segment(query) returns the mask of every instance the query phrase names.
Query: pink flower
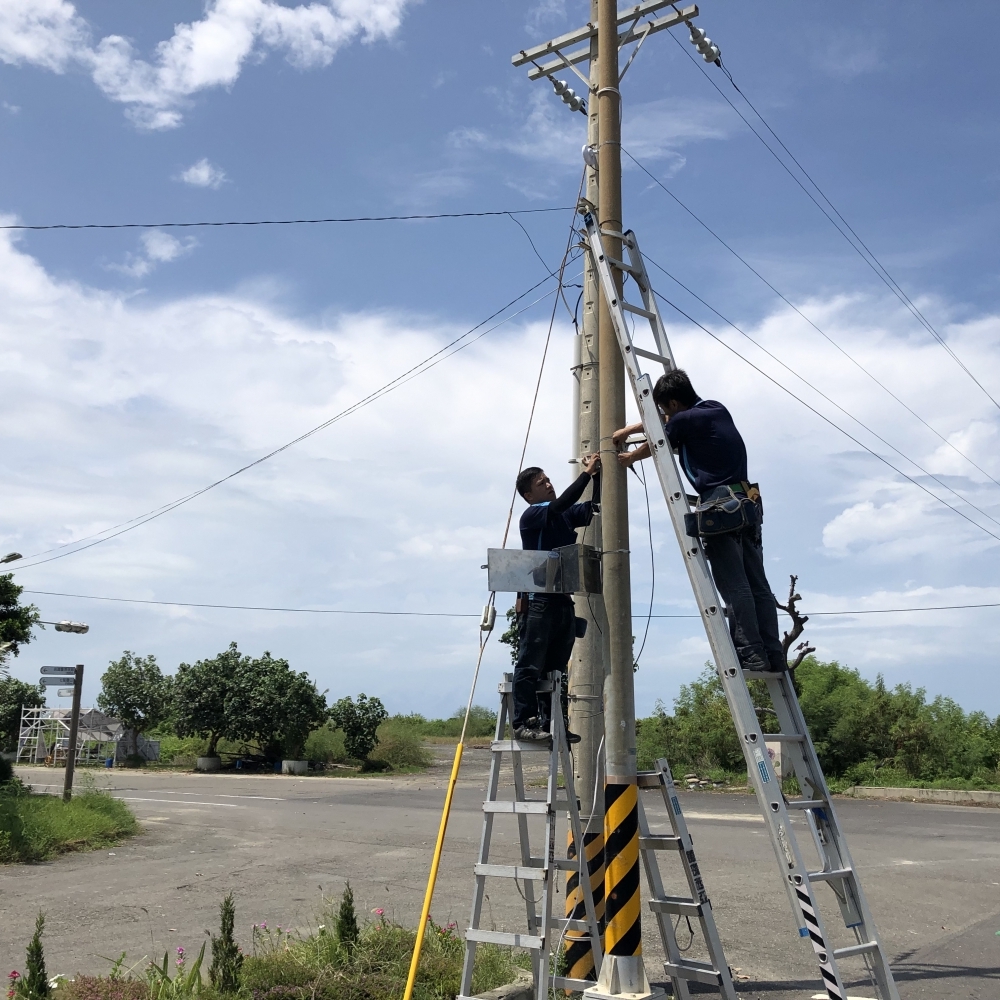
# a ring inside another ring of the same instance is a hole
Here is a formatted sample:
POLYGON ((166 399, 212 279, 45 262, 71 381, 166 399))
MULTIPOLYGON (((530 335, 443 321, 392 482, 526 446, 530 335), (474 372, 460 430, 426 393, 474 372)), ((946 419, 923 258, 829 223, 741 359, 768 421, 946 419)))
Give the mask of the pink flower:
POLYGON ((259 926, 261 930, 267 930, 267 926, 266 922, 262 921, 259 926))
POLYGON ((376 908, 373 912, 380 917, 384 915, 384 909, 382 908, 376 908))
POLYGON ((185 949, 181 946, 176 947, 176 951, 179 956, 183 956, 185 953, 185 949))
POLYGON ((9 973, 8 979, 15 980, 20 978, 20 974, 15 970, 14 970, 9 973))

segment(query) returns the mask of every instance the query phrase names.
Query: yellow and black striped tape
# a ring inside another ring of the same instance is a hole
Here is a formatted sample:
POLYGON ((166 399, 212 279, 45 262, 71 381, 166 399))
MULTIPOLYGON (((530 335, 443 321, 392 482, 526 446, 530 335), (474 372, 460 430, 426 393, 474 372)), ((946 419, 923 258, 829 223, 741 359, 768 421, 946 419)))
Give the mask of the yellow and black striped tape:
POLYGON ((608 783, 605 787, 605 953, 622 956, 641 955, 641 908, 637 784, 631 783, 608 783))
MULTIPOLYGON (((584 845, 595 911, 600 928, 603 934, 605 868, 604 863, 604 832, 584 833, 584 845)), ((571 978, 583 980, 596 980, 596 971, 590 939, 576 931, 567 931, 565 939, 565 974, 571 978)), ((570 872, 567 877, 566 888, 566 916, 571 919, 586 920, 586 910, 578 873, 570 872)), ((571 860, 577 856, 576 845, 570 830, 568 837, 567 855, 571 860)))

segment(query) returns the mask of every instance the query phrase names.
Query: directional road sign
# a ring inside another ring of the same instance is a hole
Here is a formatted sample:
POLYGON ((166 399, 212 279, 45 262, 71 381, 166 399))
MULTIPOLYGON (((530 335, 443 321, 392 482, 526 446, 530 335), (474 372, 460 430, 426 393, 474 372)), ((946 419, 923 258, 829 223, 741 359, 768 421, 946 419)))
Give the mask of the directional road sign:
POLYGON ((38 683, 44 686, 54 686, 72 684, 75 688, 75 678, 64 676, 41 676, 38 683))
POLYGON ((75 675, 75 667, 67 666, 42 666, 40 669, 40 673, 44 675, 75 675))
POLYGON ((61 698, 66 698, 73 697, 75 691, 75 687, 71 687, 69 688, 59 688, 57 691, 57 696, 61 698))

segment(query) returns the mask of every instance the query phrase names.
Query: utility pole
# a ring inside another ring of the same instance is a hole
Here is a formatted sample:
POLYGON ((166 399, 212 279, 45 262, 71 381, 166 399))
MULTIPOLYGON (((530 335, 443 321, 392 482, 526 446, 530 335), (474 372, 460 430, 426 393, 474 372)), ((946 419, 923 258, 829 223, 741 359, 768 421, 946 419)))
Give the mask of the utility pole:
MULTIPOLYGON (((570 729, 582 738, 574 753, 575 787, 580 800, 581 817, 592 817, 583 844, 597 916, 603 928, 604 900, 604 793, 599 757, 604 731, 603 694, 605 680, 607 621, 601 594, 576 600, 576 615, 587 620, 587 634, 575 643, 568 675, 570 729)), ((600 427, 598 320, 599 280, 590 254, 586 254, 585 263, 581 327, 574 341, 574 425, 573 452, 574 460, 599 449, 600 427)), ((573 979, 597 979, 589 941, 566 932, 566 974, 573 979)), ((567 875, 566 916, 571 919, 584 919, 585 913, 583 894, 574 872, 567 875)), ((598 204, 598 174, 595 167, 587 165, 583 195, 590 204, 598 204)), ((597 104, 589 101, 587 144, 596 150, 599 141, 597 104)), ((580 532, 580 540, 601 549, 601 515, 596 515, 590 526, 580 532)), ((592 94, 598 87, 597 36, 590 39, 590 78, 592 94)), ((570 831, 568 857, 579 854, 570 831)), ((591 23, 597 20, 597 0, 591 0, 591 23)))
POLYGON ((68 803, 71 799, 74 774, 80 714, 84 665, 78 663, 75 668, 73 696, 64 783, 63 800, 68 803))
MULTIPOLYGON (((584 993, 588 998, 615 995, 650 996, 651 991, 642 959, 635 708, 634 697, 628 507, 626 470, 619 465, 611 435, 625 424, 624 366, 606 299, 601 294, 598 321, 598 348, 601 361, 600 398, 600 449, 602 461, 602 512, 603 588, 608 624, 610 670, 605 681, 606 753, 605 816, 605 955, 597 987, 584 993)), ((597 0, 598 89, 590 98, 597 103, 599 192, 597 217, 602 233, 606 256, 622 259, 621 132, 622 101, 619 86, 618 10, 616 0, 597 0)))

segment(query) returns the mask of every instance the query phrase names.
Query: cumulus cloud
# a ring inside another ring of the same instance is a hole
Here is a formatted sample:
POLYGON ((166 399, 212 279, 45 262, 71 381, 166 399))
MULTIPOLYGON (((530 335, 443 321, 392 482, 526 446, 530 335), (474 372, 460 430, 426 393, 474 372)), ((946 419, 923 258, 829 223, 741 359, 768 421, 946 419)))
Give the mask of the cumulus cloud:
POLYGON ((192 251, 197 244, 197 240, 193 236, 181 240, 161 230, 154 229, 146 232, 140 237, 141 249, 138 253, 128 253, 124 263, 109 265, 111 269, 135 278, 144 277, 153 271, 159 264, 171 262, 192 251))
POLYGON ((211 163, 207 158, 202 158, 179 174, 177 179, 192 186, 218 189, 227 179, 225 172, 211 163))
POLYGON ((191 97, 204 89, 233 86, 249 58, 277 50, 297 68, 307 69, 328 65, 339 49, 358 37, 368 42, 389 37, 398 29, 408 0, 328 0, 290 7, 272 0, 208 0, 202 19, 176 25, 173 36, 157 44, 153 60, 142 59, 127 38, 112 34, 94 42, 90 27, 68 0, 6 0, 0 7, 0 60, 13 65, 28 64, 62 73, 75 66, 88 70, 97 86, 111 99, 126 105, 129 117, 143 128, 164 129, 178 126, 191 97))

